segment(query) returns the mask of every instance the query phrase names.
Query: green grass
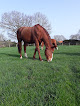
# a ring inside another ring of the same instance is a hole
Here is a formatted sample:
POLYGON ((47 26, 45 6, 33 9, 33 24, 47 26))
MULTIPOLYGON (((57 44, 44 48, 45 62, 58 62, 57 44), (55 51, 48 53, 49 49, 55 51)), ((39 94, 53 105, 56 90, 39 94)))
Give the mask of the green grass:
POLYGON ((80 46, 59 46, 59 50, 57 51, 56 49, 54 52, 54 56, 53 61, 48 63, 44 54, 44 50, 42 51, 41 49, 41 56, 44 61, 43 62, 39 61, 38 56, 38 52, 36 55, 36 60, 33 60, 33 55, 35 47, 29 46, 31 47, 27 47, 28 60, 24 56, 24 52, 22 51, 23 56, 23 60, 19 59, 19 56, 18 51, 16 47, 6 48, 0 48, 0 106, 80 106, 80 46))

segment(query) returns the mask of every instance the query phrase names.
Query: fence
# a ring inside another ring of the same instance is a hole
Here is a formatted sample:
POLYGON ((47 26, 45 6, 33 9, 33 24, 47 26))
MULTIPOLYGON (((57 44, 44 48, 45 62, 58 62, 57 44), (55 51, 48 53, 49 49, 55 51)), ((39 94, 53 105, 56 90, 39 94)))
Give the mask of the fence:
POLYGON ((17 43, 9 41, 0 41, 0 47, 14 47, 18 44, 17 43))

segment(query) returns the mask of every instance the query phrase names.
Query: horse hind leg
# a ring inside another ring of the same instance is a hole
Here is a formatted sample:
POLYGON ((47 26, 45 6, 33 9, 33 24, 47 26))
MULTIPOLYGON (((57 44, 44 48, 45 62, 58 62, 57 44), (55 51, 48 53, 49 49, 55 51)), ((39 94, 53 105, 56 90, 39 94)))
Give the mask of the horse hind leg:
POLYGON ((27 59, 28 57, 26 52, 26 48, 27 44, 25 43, 24 43, 24 55, 27 59))
POLYGON ((22 42, 18 42, 18 51, 20 54, 20 59, 22 59, 22 53, 21 55, 22 46, 22 42))
POLYGON ((34 51, 33 59, 35 59, 35 57, 37 49, 35 47, 35 53, 34 51))

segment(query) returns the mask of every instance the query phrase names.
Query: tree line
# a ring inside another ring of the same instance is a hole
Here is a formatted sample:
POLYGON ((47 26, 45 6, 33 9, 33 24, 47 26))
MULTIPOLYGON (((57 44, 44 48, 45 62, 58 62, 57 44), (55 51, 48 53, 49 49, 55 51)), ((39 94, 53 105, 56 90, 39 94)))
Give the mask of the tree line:
MULTIPOLYGON (((75 35, 70 35, 70 39, 75 40, 80 40, 80 31, 79 29, 78 33, 74 34, 75 35)), ((67 40, 63 35, 54 35, 54 39, 56 39, 58 41, 62 41, 67 40)))

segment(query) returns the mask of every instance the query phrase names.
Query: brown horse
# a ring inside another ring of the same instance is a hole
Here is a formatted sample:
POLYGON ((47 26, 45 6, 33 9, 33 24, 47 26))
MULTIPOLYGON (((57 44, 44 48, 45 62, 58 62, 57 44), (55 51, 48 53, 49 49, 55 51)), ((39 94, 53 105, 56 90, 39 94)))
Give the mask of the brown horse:
POLYGON ((21 52, 22 48, 22 44, 21 43, 23 39, 24 45, 24 49, 25 57, 27 57, 26 50, 26 46, 29 44, 35 43, 36 48, 35 49, 34 56, 33 54, 33 59, 35 59, 36 51, 38 51, 40 61, 42 61, 41 55, 40 54, 39 43, 41 43, 43 41, 46 47, 45 51, 45 55, 47 59, 48 63, 50 61, 52 61, 54 49, 54 47, 51 42, 51 39, 47 31, 45 30, 47 29, 45 29, 41 26, 38 24, 32 27, 22 27, 17 30, 17 34, 18 44, 18 50, 20 54, 20 59, 22 59, 22 55, 21 52))
MULTIPOLYGON (((58 50, 57 43, 55 39, 51 39, 51 41, 54 46, 54 48, 58 50)), ((42 40, 41 44, 41 48, 43 51, 44 42, 42 40)))

